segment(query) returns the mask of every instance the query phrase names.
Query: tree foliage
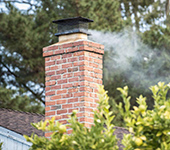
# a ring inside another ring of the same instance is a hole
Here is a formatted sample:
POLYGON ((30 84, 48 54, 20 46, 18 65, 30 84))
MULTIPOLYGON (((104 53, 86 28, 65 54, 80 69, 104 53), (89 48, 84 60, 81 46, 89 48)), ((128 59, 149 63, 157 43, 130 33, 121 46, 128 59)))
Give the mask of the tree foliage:
POLYGON ((94 113, 94 125, 92 125, 90 129, 84 126, 84 124, 78 122, 77 120, 78 120, 76 116, 76 110, 74 110, 68 121, 71 124, 67 125, 63 125, 58 122, 59 121, 55 122, 55 117, 48 121, 36 123, 33 124, 34 127, 40 130, 48 132, 52 132, 50 139, 48 139, 44 137, 38 137, 38 136, 34 134, 30 137, 26 136, 24 136, 27 140, 28 141, 34 143, 31 147, 32 150, 39 150, 37 149, 46 150, 88 150, 92 149, 95 150, 101 150, 105 149, 110 150, 118 150, 116 137, 117 136, 113 135, 114 131, 112 122, 114 117, 113 112, 109 111, 110 106, 108 102, 109 98, 102 86, 99 89, 99 99, 98 112, 97 109, 94 113), (66 130, 67 126, 73 130, 71 135, 66 134, 66 130))
MULTIPOLYGON (((150 88, 152 92, 154 100, 154 110, 149 110, 146 102, 146 98, 141 95, 136 100, 139 106, 134 106, 132 110, 130 110, 130 100, 131 98, 128 94, 128 87, 126 86, 123 88, 117 88, 121 93, 122 98, 125 106, 121 103, 117 106, 124 120, 126 125, 125 127, 129 130, 130 134, 125 134, 121 143, 125 146, 123 150, 169 150, 170 142, 170 128, 169 130, 170 122, 170 100, 167 96, 167 92, 170 90, 170 86, 168 83, 167 85, 162 82, 159 82, 158 85, 152 86, 150 88)), ((45 149, 45 150, 64 149, 79 150, 94 149, 108 149, 117 149, 117 141, 115 136, 113 136, 114 131, 112 122, 114 117, 112 112, 109 111, 110 106, 108 102, 109 98, 106 93, 102 86, 99 89, 99 102, 98 111, 95 111, 94 120, 94 125, 90 129, 86 127, 82 124, 77 121, 76 112, 75 110, 70 117, 69 121, 70 125, 63 125, 58 122, 54 122, 55 118, 41 122, 33 124, 34 127, 40 130, 48 132, 52 132, 50 139, 43 137, 39 137, 33 133, 31 137, 25 136, 28 141, 34 143, 31 147, 32 150, 45 149), (67 126, 72 128, 73 131, 71 135, 65 134, 66 132, 67 126)))
MULTIPOLYGON (((151 78, 152 76, 157 77, 161 76, 165 78, 165 81, 169 80, 169 44, 170 46, 169 35, 170 31, 169 24, 170 17, 169 12, 169 0, 152 0, 148 1, 144 0, 100 0, 96 1, 84 0, 64 0, 66 1, 58 0, 37 0, 33 1, 27 0, 1 0, 0 4, 5 4, 5 10, 1 8, 0 15, 0 76, 1 74, 0 86, 6 90, 11 89, 13 94, 11 95, 12 99, 18 94, 23 95, 28 95, 32 105, 34 103, 36 105, 43 106, 44 102, 44 77, 45 79, 44 70, 44 60, 42 57, 42 47, 56 43, 58 39, 53 35, 57 32, 56 25, 51 24, 53 20, 71 17, 80 16, 86 17, 94 20, 94 23, 90 24, 88 28, 102 31, 119 32, 128 26, 133 27, 133 30, 137 31, 143 42, 153 48, 152 52, 147 49, 143 52, 140 48, 140 59, 129 58, 129 60, 136 70, 134 74, 138 77, 136 84, 127 78, 127 74, 132 74, 131 69, 125 71, 118 68, 107 68, 104 64, 104 79, 103 79, 105 87, 109 92, 109 96, 115 97, 116 102, 121 101, 116 90, 116 87, 122 87, 126 85, 130 86, 130 94, 134 97, 141 93, 142 93, 149 98, 149 107, 152 108, 153 102, 150 92, 143 87, 143 83, 148 81, 141 81, 139 70, 143 70, 144 73, 151 78), (153 76, 152 70, 156 66, 158 59, 164 63, 153 76), (24 10, 20 10, 16 4, 27 4, 28 9, 24 10), (146 62, 144 58, 151 58, 146 62), (153 53, 154 58, 149 56, 153 53)), ((116 58, 116 56, 109 51, 104 54, 104 62, 109 64, 109 57, 116 58)), ((25 97, 21 95, 21 99, 24 101, 25 97)), ((131 101, 132 105, 136 104, 135 101, 131 101)), ((111 62, 113 66, 113 61, 111 61, 111 62)))
POLYGON ((154 102, 154 106, 153 110, 149 110, 147 109, 148 107, 146 103, 146 98, 141 95, 137 98, 137 102, 139 105, 138 107, 136 106, 133 107, 133 110, 130 110, 130 102, 129 102, 131 98, 128 94, 128 87, 126 86, 122 89, 123 88, 118 88, 122 95, 123 100, 125 105, 125 109, 123 109, 122 104, 123 103, 119 103, 118 108, 119 106, 120 113, 122 114, 127 127, 132 134, 126 135, 124 135, 124 138, 123 143, 125 146, 125 150, 135 150, 141 149, 162 150, 168 150, 170 146, 170 134, 169 136, 170 130, 169 128, 170 124, 170 100, 167 96, 167 92, 168 92, 170 88, 170 84, 166 85, 162 82, 160 82, 156 85, 151 87, 150 88, 153 94, 154 102))

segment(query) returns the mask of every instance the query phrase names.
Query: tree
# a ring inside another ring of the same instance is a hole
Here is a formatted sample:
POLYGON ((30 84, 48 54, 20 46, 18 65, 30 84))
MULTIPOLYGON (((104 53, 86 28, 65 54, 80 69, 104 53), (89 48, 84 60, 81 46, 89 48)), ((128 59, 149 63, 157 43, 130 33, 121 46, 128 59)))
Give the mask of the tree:
MULTIPOLYGON (((79 16, 79 15, 85 17, 96 20, 95 22, 89 26, 92 28, 114 31, 112 30, 120 30, 123 26, 123 21, 121 18, 121 13, 118 11, 119 7, 119 1, 111 1, 107 0, 103 1, 90 1, 86 0, 80 1, 71 0, 63 1, 59 0, 41 1, 38 0, 33 2, 29 1, 9 1, 3 0, 0 2, 6 4, 7 11, 1 10, 0 15, 0 41, 1 49, 0 58, 1 87, 8 90, 5 92, 9 92, 8 88, 12 88, 16 91, 13 97, 15 97, 15 94, 28 95, 32 101, 30 103, 40 104, 44 104, 44 88, 45 90, 44 81, 45 76, 44 73, 44 60, 42 57, 42 48, 53 43, 57 42, 57 38, 53 35, 57 32, 56 25, 52 25, 52 21, 63 18, 79 16), (17 3, 27 3, 30 7, 28 10, 24 11, 19 10, 15 5, 17 3), (104 8, 106 7, 110 8, 110 10, 104 8), (109 13, 111 9, 112 13, 109 13)), ((21 96, 22 100, 25 101, 24 96, 21 96)))
POLYGON ((168 150, 170 145, 169 142, 170 134, 169 136, 170 128, 169 130, 170 120, 170 108, 169 110, 170 104, 170 99, 168 98, 167 97, 167 93, 170 89, 169 84, 165 85, 163 82, 159 82, 158 85, 157 85, 150 87, 151 90, 153 94, 154 102, 154 109, 152 110, 148 110, 146 102, 146 98, 141 95, 137 98, 137 102, 139 105, 138 107, 134 106, 132 111, 131 109, 130 111, 130 104, 129 100, 132 97, 128 96, 128 87, 126 86, 123 88, 118 88, 118 89, 121 93, 125 105, 125 109, 122 108, 122 103, 119 103, 119 108, 120 112, 123 116, 124 120, 126 123, 126 125, 131 133, 132 134, 126 135, 124 135, 123 143, 125 147, 125 150, 149 149, 160 150, 168 150))
POLYGON ((55 122, 55 117, 48 121, 47 120, 44 122, 34 123, 33 126, 38 129, 44 131, 52 132, 51 139, 48 139, 44 137, 39 137, 35 134, 30 137, 26 136, 24 136, 27 140, 33 144, 30 149, 35 150, 41 149, 42 150, 48 149, 49 150, 69 150, 67 149, 74 150, 88 150, 92 149, 97 150, 101 150, 105 149, 110 150, 118 150, 117 142, 116 137, 117 136, 113 135, 115 129, 113 129, 113 124, 111 123, 114 117, 113 115, 112 117, 112 112, 109 112, 109 110, 110 106, 108 102, 109 98, 102 86, 99 89, 99 99, 98 112, 97 109, 94 113, 94 126, 91 126, 91 129, 88 128, 84 126, 84 124, 78 122, 77 119, 76 114, 77 110, 74 110, 69 120, 70 125, 63 125, 58 122, 55 122), (70 127, 73 130, 71 135, 65 134, 66 132, 66 127, 70 127))

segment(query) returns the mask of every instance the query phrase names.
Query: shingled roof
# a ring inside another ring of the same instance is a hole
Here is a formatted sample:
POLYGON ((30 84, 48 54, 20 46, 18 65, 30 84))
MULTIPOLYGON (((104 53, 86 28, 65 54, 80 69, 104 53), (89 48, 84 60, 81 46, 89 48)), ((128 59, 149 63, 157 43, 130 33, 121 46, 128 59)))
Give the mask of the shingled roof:
MULTIPOLYGON (((34 133, 40 136, 42 136, 45 134, 41 131, 36 129, 29 124, 32 123, 36 123, 40 121, 45 119, 45 116, 40 114, 24 112, 20 111, 13 110, 2 108, 0 108, 0 126, 1 126, 8 129, 18 133, 22 135, 26 135, 31 136, 32 133, 34 133)), ((116 135, 119 140, 118 143, 119 150, 123 150, 123 144, 122 146, 121 141, 123 138, 123 134, 128 134, 129 132, 125 128, 119 127, 114 127, 115 129, 114 135, 116 135)))
POLYGON ((44 120, 44 115, 33 113, 24 112, 20 111, 13 110, 2 108, 0 108, 0 126, 1 126, 8 129, 18 133, 22 135, 26 135, 30 136, 33 132, 34 133, 40 136, 43 136, 44 134, 43 132, 38 130, 33 127, 32 127, 30 123, 36 123, 42 120, 44 120))

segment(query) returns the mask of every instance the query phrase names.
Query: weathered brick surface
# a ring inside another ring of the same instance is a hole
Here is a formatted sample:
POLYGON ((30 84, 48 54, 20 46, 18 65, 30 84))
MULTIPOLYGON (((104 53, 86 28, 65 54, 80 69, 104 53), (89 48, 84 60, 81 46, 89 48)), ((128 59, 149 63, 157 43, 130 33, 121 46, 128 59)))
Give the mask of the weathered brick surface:
MULTIPOLYGON (((70 116, 73 110, 79 110, 77 115, 79 121, 85 124, 85 126, 90 127, 93 123, 93 111, 96 109, 98 100, 97 95, 97 84, 102 84, 102 56, 104 52, 104 46, 93 42, 87 41, 78 41, 73 43, 69 43, 60 45, 54 45, 43 48, 43 56, 45 57, 46 85, 46 102, 45 115, 47 120, 55 115, 57 120, 65 124, 67 120, 69 114, 70 116)), ((68 133, 72 133, 70 129, 68 129, 68 133)), ((50 134, 46 134, 46 137, 49 137, 50 134)))

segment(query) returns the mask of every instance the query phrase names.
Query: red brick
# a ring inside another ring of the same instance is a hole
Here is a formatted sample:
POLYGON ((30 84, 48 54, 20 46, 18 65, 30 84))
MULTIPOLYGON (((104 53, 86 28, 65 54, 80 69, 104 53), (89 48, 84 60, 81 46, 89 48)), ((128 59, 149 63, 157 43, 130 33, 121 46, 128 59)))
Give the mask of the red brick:
POLYGON ((79 93, 74 93, 74 97, 88 96, 87 95, 87 93, 85 92, 77 92, 79 93))
POLYGON ((90 107, 94 107, 93 108, 97 107, 97 104, 90 103, 90 107))
POLYGON ((68 112, 68 113, 72 113, 73 110, 78 110, 78 108, 71 108, 73 109, 69 109, 68 112))
POLYGON ((89 63, 89 66, 91 66, 95 68, 98 68, 98 65, 94 63, 89 63))
POLYGON ((80 91, 84 91, 93 92, 93 89, 89 87, 80 87, 79 89, 80 91))
POLYGON ((45 90, 46 92, 50 90, 50 87, 46 87, 45 90))
POLYGON ((80 101, 83 101, 94 102, 94 98, 88 97, 82 97, 81 96, 80 101))
POLYGON ((49 68, 51 69, 49 70, 55 70, 60 69, 60 66, 53 66, 49 68))
POLYGON ((50 109, 50 107, 45 107, 45 111, 49 111, 50 109))
POLYGON ((76 114, 77 117, 81 117, 85 116, 84 113, 79 112, 79 113, 76 114))
POLYGON ((47 112, 46 111, 45 116, 48 116, 55 115, 55 111, 50 111, 52 112, 47 112))
POLYGON ((55 91, 49 91, 51 92, 46 92, 45 94, 46 96, 55 95, 55 91))
POLYGON ((54 85, 56 86, 51 86, 51 88, 52 90, 57 89, 61 89, 61 85, 54 85))
POLYGON ((54 132, 45 132, 45 137, 50 137, 53 133, 54 132))
POLYGON ((85 111, 89 112, 93 112, 93 109, 91 108, 85 108, 85 111))
POLYGON ((62 69, 55 72, 59 75, 67 72, 67 70, 66 69, 62 69))
POLYGON ((58 56, 53 56, 52 55, 51 60, 56 60, 61 59, 61 55, 56 55, 58 56))
POLYGON ((67 115, 62 115, 62 119, 66 119, 70 117, 67 115))
POLYGON ((46 72, 50 70, 50 67, 45 67, 45 70, 46 72))
POLYGON ((74 52, 79 50, 78 47, 73 47, 75 48, 71 48, 67 49, 67 52, 74 52))
POLYGON ((65 104, 67 101, 68 100, 57 100, 57 104, 65 104))
POLYGON ((78 88, 74 88, 74 87, 70 89, 68 89, 68 93, 73 93, 78 91, 78 88))
POLYGON ((55 85, 56 83, 56 81, 52 81, 44 83, 47 85, 45 86, 48 86, 55 85))
POLYGON ((55 71, 49 71, 51 72, 46 72, 47 77, 48 76, 55 75, 55 71))
POLYGON ((55 49, 54 54, 63 54, 64 52, 64 50, 56 50, 55 49))
POLYGON ((50 77, 46 77, 45 79, 46 81, 50 80, 50 77))
POLYGON ((73 67, 75 68, 68 68, 68 72, 73 72, 78 71, 78 67, 73 67))
POLYGON ((83 51, 78 51, 80 52, 76 52, 75 51, 74 56, 80 56, 85 54, 85 52, 83 51))
POLYGON ((44 57, 48 56, 53 55, 53 51, 49 52, 45 52, 43 53, 43 57, 44 57))
POLYGON ((63 124, 67 124, 68 123, 67 120, 59 120, 59 123, 63 124))
POLYGON ((66 64, 63 64, 62 67, 63 69, 66 68, 72 67, 72 64, 70 63, 66 64))
POLYGON ((91 118, 89 118, 83 117, 82 119, 81 117, 79 121, 82 122, 88 122, 93 123, 95 121, 91 118))
POLYGON ((80 71, 83 70, 93 71, 93 67, 84 66, 80 66, 79 69, 80 71))
POLYGON ((81 41, 77 42, 74 42, 73 45, 76 46, 83 45, 87 45, 88 43, 88 41, 81 41))
POLYGON ((68 103, 78 102, 78 98, 70 98, 72 99, 68 99, 68 103))
POLYGON ((62 114, 67 113, 67 109, 61 109, 63 110, 59 110, 58 109, 57 114, 62 114))
POLYGON ((57 115, 56 117, 55 115, 55 120, 63 119, 62 118, 62 116, 61 115, 57 115))
POLYGON ((46 61, 45 66, 50 66, 55 64, 55 61, 49 61, 51 62, 47 62, 46 61))
POLYGON ((78 66, 87 65, 89 64, 88 61, 80 61, 78 62, 74 62, 74 66, 78 66))
POLYGON ((50 61, 50 57, 46 57, 45 60, 45 62, 50 61))
POLYGON ((65 88, 69 88, 74 86, 70 83, 68 83, 63 85, 62 86, 63 90, 65 88))
POLYGON ((67 131, 67 134, 70 134, 74 131, 71 129, 67 131))
POLYGON ((59 60, 55 63, 60 64, 66 63, 66 59, 61 59, 63 60, 59 60))
POLYGON ((100 59, 94 59, 94 62, 100 64, 102 64, 102 60, 100 59))
POLYGON ((62 97, 64 98, 68 98, 73 97, 73 94, 71 93, 67 94, 63 94, 62 97))
POLYGON ((84 106, 84 103, 74 103, 74 107, 79 107, 84 106))
POLYGON ((56 96, 52 96, 51 99, 52 100, 54 100, 61 99, 61 95, 54 95, 56 96))
POLYGON ((62 79, 57 81, 59 85, 60 84, 67 83, 67 79, 62 79))
POLYGON ((80 81, 84 81, 84 80, 88 81, 93 82, 93 78, 85 76, 82 76, 80 79, 80 81))
POLYGON ((94 72, 97 73, 102 74, 102 70, 100 69, 94 69, 94 72))
POLYGON ((73 77, 75 78, 71 78, 70 77, 69 82, 73 82, 78 81, 78 77, 73 77))
POLYGON ((71 104, 66 104, 62 105, 63 110, 64 109, 67 108, 72 108, 74 106, 71 104))
POLYGON ((78 57, 71 57, 73 58, 68 58, 68 62, 73 62, 78 61, 78 57))
POLYGON ((61 75, 55 75, 57 76, 53 76, 52 75, 51 80, 54 80, 61 79, 61 75))
POLYGON ((72 53, 67 53, 69 54, 64 54, 63 53, 62 58, 67 58, 72 57, 72 53))
POLYGON ((73 73, 66 73, 68 74, 64 74, 63 77, 64 78, 69 78, 73 76, 73 73))
POLYGON ((64 44, 63 47, 64 48, 72 47, 73 45, 73 43, 67 43, 69 44, 64 44))
POLYGON ((67 93, 67 90, 65 89, 61 90, 57 90, 57 94, 60 94, 67 93))

